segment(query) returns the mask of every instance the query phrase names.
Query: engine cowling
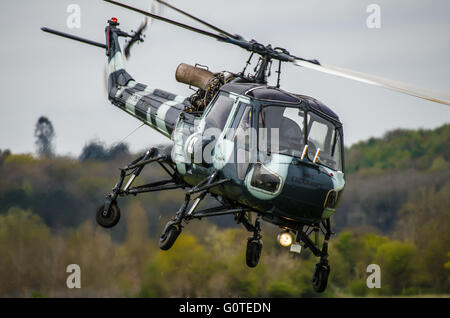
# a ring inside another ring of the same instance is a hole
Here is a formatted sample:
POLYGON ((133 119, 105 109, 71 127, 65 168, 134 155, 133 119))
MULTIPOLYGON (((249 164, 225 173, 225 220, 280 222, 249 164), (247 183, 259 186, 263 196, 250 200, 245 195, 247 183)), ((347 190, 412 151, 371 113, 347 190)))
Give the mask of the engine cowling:
POLYGON ((175 77, 177 81, 186 84, 194 86, 203 90, 207 90, 209 85, 211 81, 214 77, 214 73, 213 73, 208 70, 182 63, 176 69, 175 77))
POLYGON ((236 75, 226 71, 214 73, 206 69, 182 63, 176 69, 175 77, 177 81, 198 88, 197 92, 191 96, 189 99, 192 106, 192 110, 197 111, 201 111, 205 108, 218 92, 221 86, 229 82, 236 77, 236 75))

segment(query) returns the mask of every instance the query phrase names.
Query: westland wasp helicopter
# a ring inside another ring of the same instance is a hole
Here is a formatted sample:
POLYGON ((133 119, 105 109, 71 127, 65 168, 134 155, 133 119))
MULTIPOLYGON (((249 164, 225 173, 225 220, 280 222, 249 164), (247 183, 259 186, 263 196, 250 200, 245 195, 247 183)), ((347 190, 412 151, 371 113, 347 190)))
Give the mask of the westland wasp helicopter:
POLYGON ((386 88, 444 104, 450 105, 449 95, 433 92, 390 80, 324 65, 315 60, 306 59, 290 54, 286 49, 263 44, 229 33, 161 0, 156 0, 161 4, 189 17, 215 31, 207 31, 111 0, 104 1, 158 20, 240 47, 251 52, 242 72, 236 74, 228 71, 212 72, 202 67, 180 64, 176 71, 176 80, 197 88, 195 93, 187 98, 136 82, 124 68, 124 58, 119 41, 121 37, 130 38, 124 53, 128 56, 132 45, 143 40, 144 23, 136 32, 128 33, 122 31, 116 18, 109 19, 105 30, 106 44, 93 41, 47 28, 41 30, 105 49, 108 60, 108 95, 111 103, 172 140, 170 148, 152 148, 123 168, 118 181, 97 211, 96 218, 99 225, 109 228, 117 224, 120 218, 120 210, 117 203, 119 197, 149 192, 182 188, 186 189, 184 202, 162 231, 158 246, 163 250, 170 249, 182 231, 183 224, 190 220, 222 215, 233 215, 236 222, 253 234, 247 239, 246 262, 249 267, 257 266, 262 251, 261 220, 274 224, 282 229, 277 239, 284 246, 290 246, 292 252, 300 252, 300 248, 309 248, 319 260, 314 269, 312 284, 317 293, 326 289, 330 268, 328 260, 328 242, 332 234, 330 218, 337 210, 345 187, 343 127, 337 114, 318 100, 308 96, 286 92, 280 88, 281 66, 283 62, 386 88), (152 163, 158 164, 168 175, 167 179, 132 187, 133 183, 145 166, 152 163), (217 206, 203 209, 197 208, 208 194, 217 200, 217 206), (277 62, 277 85, 267 85, 273 61, 277 62), (260 57, 253 73, 245 72, 254 55, 260 57), (252 213, 257 217, 252 222, 252 213))

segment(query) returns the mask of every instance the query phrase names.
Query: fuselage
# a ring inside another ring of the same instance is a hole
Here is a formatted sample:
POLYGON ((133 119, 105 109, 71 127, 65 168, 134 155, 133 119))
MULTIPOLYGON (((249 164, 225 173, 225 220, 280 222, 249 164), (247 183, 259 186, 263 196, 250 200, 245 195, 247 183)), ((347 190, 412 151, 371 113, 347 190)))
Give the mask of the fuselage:
POLYGON ((306 96, 290 94, 274 87, 235 81, 223 86, 218 94, 200 116, 182 112, 172 134, 174 145, 172 152, 172 159, 186 182, 193 186, 209 175, 214 171, 219 170, 222 178, 230 179, 230 182, 211 189, 211 192, 253 209, 262 214, 267 221, 286 227, 294 227, 297 223, 311 224, 330 217, 336 210, 344 187, 343 146, 342 125, 336 115, 326 106, 314 99, 306 96))

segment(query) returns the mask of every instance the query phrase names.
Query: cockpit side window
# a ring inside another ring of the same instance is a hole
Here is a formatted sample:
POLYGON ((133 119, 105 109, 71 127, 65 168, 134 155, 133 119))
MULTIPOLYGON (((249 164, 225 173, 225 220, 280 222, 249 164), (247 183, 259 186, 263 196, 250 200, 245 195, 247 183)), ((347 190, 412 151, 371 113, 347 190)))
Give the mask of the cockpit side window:
POLYGON ((336 162, 335 170, 339 170, 342 171, 342 165, 341 146, 341 137, 339 132, 338 129, 336 129, 334 130, 335 134, 335 139, 334 146, 333 146, 331 154, 334 161, 335 162, 336 162))
POLYGON ((304 124, 304 112, 300 109, 295 107, 273 106, 265 106, 259 114, 258 123, 259 121, 258 140, 258 147, 261 152, 285 154, 291 156, 300 157, 304 147, 304 133, 305 129, 304 124))
POLYGON ((221 92, 215 100, 205 117, 206 128, 217 128, 222 131, 231 112, 234 103, 234 99, 227 94, 221 92))
POLYGON ((341 140, 340 135, 336 127, 332 123, 313 113, 308 112, 307 118, 308 128, 307 145, 308 143, 308 159, 313 160, 319 148, 320 150, 318 158, 318 162, 335 170, 342 170, 341 157, 341 140))
POLYGON ((247 130, 251 127, 252 107, 240 101, 236 112, 233 118, 232 123, 225 135, 225 139, 232 140, 237 135, 241 135, 247 132, 247 130))
POLYGON ((226 135, 226 139, 234 140, 235 146, 235 157, 236 161, 237 175, 240 180, 244 179, 250 163, 252 154, 251 150, 252 136, 252 118, 253 110, 252 106, 248 105, 244 103, 239 103, 238 108, 239 109, 230 129, 226 135))

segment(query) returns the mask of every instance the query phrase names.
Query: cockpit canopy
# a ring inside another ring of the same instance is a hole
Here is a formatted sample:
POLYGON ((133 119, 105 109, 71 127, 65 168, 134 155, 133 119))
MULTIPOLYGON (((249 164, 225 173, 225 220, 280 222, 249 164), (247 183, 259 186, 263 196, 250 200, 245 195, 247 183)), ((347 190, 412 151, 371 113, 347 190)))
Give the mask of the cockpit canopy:
POLYGON ((338 170, 342 171, 341 148, 341 137, 338 128, 330 121, 318 115, 311 111, 306 111, 301 108, 276 104, 278 105, 273 105, 263 106, 259 112, 258 123, 258 135, 259 139, 258 144, 260 151, 267 151, 267 153, 277 153, 292 156, 297 158, 301 158, 306 145, 308 145, 306 154, 309 160, 313 161, 318 149, 321 149, 316 161, 334 170, 338 170))
POLYGON ((304 96, 288 94, 278 89, 270 88, 260 89, 253 87, 245 93, 238 95, 234 92, 220 91, 206 110, 204 115, 206 128, 216 128, 221 131, 225 129, 225 135, 228 140, 237 135, 248 151, 251 147, 251 141, 254 140, 260 162, 266 156, 274 153, 291 156, 297 158, 301 158, 307 144, 308 147, 303 160, 313 161, 319 148, 320 151, 316 162, 334 170, 343 171, 343 156, 342 127, 336 115, 324 105, 314 99, 304 96), (239 95, 245 95, 246 103, 239 102, 239 95))

